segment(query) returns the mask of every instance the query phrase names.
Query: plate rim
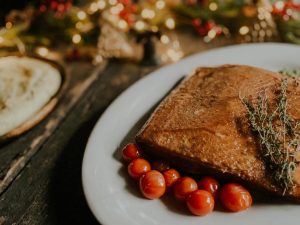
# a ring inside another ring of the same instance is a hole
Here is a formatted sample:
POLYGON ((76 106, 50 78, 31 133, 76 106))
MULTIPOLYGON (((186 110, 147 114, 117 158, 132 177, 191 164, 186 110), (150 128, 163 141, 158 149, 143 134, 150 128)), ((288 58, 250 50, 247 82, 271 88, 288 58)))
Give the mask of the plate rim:
POLYGON ((88 189, 89 189, 89 185, 87 180, 89 169, 88 171, 89 166, 88 159, 89 149, 91 145, 92 141, 95 137, 97 129, 102 122, 102 121, 115 105, 116 105, 122 100, 123 96, 125 96, 138 86, 145 82, 152 77, 156 76, 165 70, 167 70, 171 67, 173 67, 176 65, 184 64, 185 62, 206 54, 209 54, 220 51, 228 51, 228 49, 242 48, 253 47, 272 46, 277 47, 295 47, 300 49, 300 46, 295 44, 289 43, 267 42, 269 43, 254 43, 238 44, 223 46, 202 51, 188 56, 177 62, 163 66, 151 72, 144 77, 138 80, 132 84, 113 100, 110 104, 105 110, 99 117, 92 130, 89 137, 84 151, 84 155, 82 160, 82 164, 81 177, 83 190, 86 201, 91 211, 99 223, 104 224, 111 224, 107 219, 106 221, 106 216, 105 212, 98 211, 94 205, 88 189))

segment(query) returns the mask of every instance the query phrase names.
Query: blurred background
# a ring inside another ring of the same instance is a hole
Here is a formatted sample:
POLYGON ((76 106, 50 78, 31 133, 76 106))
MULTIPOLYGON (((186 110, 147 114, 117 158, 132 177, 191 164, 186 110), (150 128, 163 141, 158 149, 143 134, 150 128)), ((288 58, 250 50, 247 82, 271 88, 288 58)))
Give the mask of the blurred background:
POLYGON ((0 25, 0 53, 15 52, 35 54, 44 57, 60 60, 89 60, 97 64, 114 58, 139 62, 145 61, 156 64, 162 64, 176 61, 207 44, 232 43, 259 42, 283 42, 300 43, 300 2, 296 0, 240 0, 236 1, 228 0, 134 0, 89 0, 83 1, 76 0, 1 0, 0 25), (195 41, 192 47, 191 38, 195 41))
POLYGON ((41 124, 20 137, 0 147, 0 225, 5 224, 98 224, 91 214, 85 201, 81 183, 81 167, 85 146, 92 129, 99 117, 115 98, 133 83, 157 68, 166 64, 175 62, 190 54, 226 45, 257 42, 280 42, 300 44, 300 0, 122 0, 0 0, 0 56, 13 54, 35 56, 56 61, 62 64, 68 75, 69 83, 60 98, 58 106, 41 124))

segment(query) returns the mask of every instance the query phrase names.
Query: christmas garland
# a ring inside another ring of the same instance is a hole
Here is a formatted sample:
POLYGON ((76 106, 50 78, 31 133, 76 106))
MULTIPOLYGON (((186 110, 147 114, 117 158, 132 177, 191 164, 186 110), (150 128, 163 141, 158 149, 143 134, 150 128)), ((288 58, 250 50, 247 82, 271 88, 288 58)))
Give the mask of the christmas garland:
MULTIPOLYGON (((241 0, 237 1, 229 0, 148 0, 141 1, 121 0, 92 0, 88 4, 81 6, 73 4, 72 0, 44 0, 29 3, 27 7, 21 11, 13 10, 6 16, 6 22, 0 30, 0 48, 10 51, 30 52, 34 52, 42 56, 47 56, 51 50, 61 46, 67 46, 66 57, 79 58, 79 50, 88 50, 99 62, 105 58, 128 58, 140 60, 151 44, 149 40, 154 37, 162 44, 168 44, 172 38, 168 35, 170 31, 191 28, 205 42, 209 42, 220 36, 235 38, 239 42, 287 41, 300 44, 300 2, 289 0, 285 1, 279 0, 274 1, 262 0, 257 1, 251 0, 241 0), (139 50, 142 44, 144 49, 139 50)), ((177 60, 182 57, 182 52, 175 49, 169 54, 173 61, 177 60)))

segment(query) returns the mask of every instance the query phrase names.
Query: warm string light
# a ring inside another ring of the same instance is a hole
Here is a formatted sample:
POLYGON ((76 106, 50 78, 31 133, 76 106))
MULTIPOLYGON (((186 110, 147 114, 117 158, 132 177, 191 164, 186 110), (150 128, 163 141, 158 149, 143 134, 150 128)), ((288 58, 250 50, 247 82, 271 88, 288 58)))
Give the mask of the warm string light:
POLYGON ((166 19, 166 20, 165 24, 168 29, 174 29, 175 27, 175 22, 173 18, 170 18, 166 19))
POLYGON ((211 29, 208 33, 207 35, 210 39, 214 39, 215 38, 217 33, 215 29, 211 29))
MULTIPOLYGON (((224 4, 220 1, 203 1, 189 0, 189 5, 184 1, 178 1, 156 0, 143 1, 123 0, 92 0, 88 5, 79 8, 75 7, 71 10, 67 12, 68 5, 59 3, 52 9, 48 4, 42 4, 39 9, 39 13, 56 10, 60 15, 64 13, 71 16, 75 26, 69 28, 71 35, 68 37, 77 49, 83 42, 83 37, 90 34, 86 33, 95 27, 94 19, 99 16, 102 21, 111 25, 120 32, 127 33, 133 31, 137 33, 149 32, 167 32, 176 28, 179 22, 175 16, 176 12, 172 11, 172 7, 178 4, 185 4, 186 7, 193 7, 200 4, 209 15, 217 15, 224 10, 224 4)), ((299 18, 300 14, 300 2, 290 0, 286 1, 278 0, 269 4, 270 9, 263 6, 261 7, 257 4, 249 4, 237 7, 246 19, 244 24, 240 24, 238 28, 238 37, 242 41, 264 41, 274 37, 274 31, 268 21, 277 18, 283 21, 299 18)), ((196 19, 192 19, 187 15, 196 30, 205 42, 210 42, 221 34, 228 37, 231 35, 230 28, 216 24, 213 16, 212 19, 204 18, 200 16, 196 19)), ((181 56, 174 56, 173 48, 176 43, 167 35, 163 34, 159 39, 159 43, 172 46, 168 53, 170 58, 172 54, 174 60, 181 56)), ((6 22, 4 29, 13 31, 18 28, 16 21, 11 20, 6 22)), ((46 51, 42 46, 35 49, 37 54, 44 56, 46 51)), ((8 38, 4 36, 0 36, 0 43, 7 42, 8 38)))
POLYGON ((170 41, 169 37, 166 35, 162 35, 160 39, 160 41, 164 44, 168 44, 170 41))
POLYGON ((78 19, 81 20, 85 20, 87 18, 87 14, 83 11, 79 11, 77 14, 78 19))
POLYGON ((84 25, 81 21, 77 22, 75 25, 76 29, 81 30, 83 29, 84 25))
POLYGON ((149 9, 143 9, 141 13, 141 16, 145 19, 153 19, 155 16, 155 12, 153 10, 149 9))
POLYGON ((89 7, 89 13, 91 14, 95 13, 98 9, 98 6, 96 2, 92 2, 89 7))
POLYGON ((116 0, 110 0, 108 1, 110 5, 115 5, 119 2, 116 0))
POLYGON ((276 3, 275 1, 274 7, 278 10, 280 11, 283 10, 285 5, 283 1, 277 1, 276 3))
POLYGON ((128 27, 128 25, 126 21, 124 20, 119 20, 118 25, 118 27, 122 30, 126 30, 128 27))
POLYGON ((80 43, 82 38, 80 34, 74 34, 72 37, 72 41, 75 45, 76 44, 80 43))
POLYGON ((278 0, 280 1, 276 1, 273 5, 273 7, 272 11, 274 15, 278 15, 279 16, 285 21, 287 21, 291 19, 299 19, 300 15, 300 2, 298 1, 294 1, 288 0, 290 1, 286 1, 278 0))
POLYGON ((140 20, 136 22, 135 25, 135 29, 139 31, 143 31, 145 28, 145 23, 142 21, 140 20))
POLYGON ((209 8, 211 11, 215 11, 219 8, 218 7, 217 3, 213 2, 209 4, 209 8))
POLYGON ((240 26, 239 32, 241 35, 245 35, 248 34, 250 30, 248 26, 242 26, 241 28, 240 26))
MULTIPOLYGON (((277 7, 281 8, 285 6, 283 4, 282 6, 283 1, 277 1, 277 2, 273 4, 273 7, 271 4, 267 2, 258 2, 255 6, 255 10, 253 15, 252 12, 250 17, 252 18, 251 24, 248 22, 247 24, 241 25, 239 29, 240 41, 245 42, 260 42, 272 40, 272 39, 276 33, 275 26, 271 13, 273 9, 271 8, 277 7)), ((248 6, 248 10, 242 10, 245 16, 248 16, 249 10, 252 11, 248 6)), ((247 6, 243 6, 245 7, 241 9, 245 9, 247 6)), ((253 9, 254 5, 252 8, 253 9)))
POLYGON ((89 7, 90 12, 95 12, 99 10, 105 10, 102 12, 109 12, 105 14, 106 20, 110 22, 114 26, 121 30, 126 32, 132 29, 138 32, 150 31, 154 32, 158 32, 160 28, 157 26, 162 24, 169 29, 174 29, 176 25, 174 18, 170 17, 165 20, 165 22, 157 20, 158 14, 165 15, 171 15, 170 8, 166 8, 166 2, 163 0, 152 1, 148 1, 139 5, 135 4, 130 1, 102 0, 98 0, 91 3, 89 7))
MULTIPOLYGON (((219 26, 219 25, 214 22, 214 20, 204 20, 200 18, 197 18, 192 20, 192 26, 195 28, 199 35, 203 37, 203 41, 207 43, 211 41, 221 34, 223 34, 226 36, 228 36, 230 32, 229 31, 226 27, 219 26)), ((219 7, 218 2, 213 1, 208 4, 208 10, 212 12, 213 13, 219 9, 219 7)), ((198 4, 198 2, 193 0, 189 2, 190 7, 194 6, 194 5, 198 4)))
POLYGON ((173 62, 177 61, 182 58, 183 55, 182 52, 179 52, 173 49, 168 49, 167 52, 167 54, 173 62))
POLYGON ((35 51, 37 54, 43 57, 46 57, 48 55, 49 51, 49 49, 45 47, 37 47, 35 51))
MULTIPOLYGON (((166 3, 164 0, 152 1, 148 1, 137 6, 133 3, 128 3, 121 1, 116 2, 110 0, 104 1, 100 0, 102 1, 97 1, 104 9, 103 13, 105 21, 109 21, 112 25, 122 31, 127 32, 130 28, 140 33, 147 31, 158 32, 162 26, 170 30, 174 30, 176 26, 176 22, 171 13, 169 8, 166 7, 166 3), (167 18, 163 21, 155 21, 162 15, 167 16, 167 18)), ((168 46, 165 53, 162 57, 166 57, 168 61, 176 61, 183 57, 183 53, 180 46, 179 41, 172 41, 168 35, 162 34, 159 40, 161 44, 168 46)), ((210 32, 208 35, 213 36, 213 32, 210 32)), ((214 8, 214 5, 211 7, 214 8)))
POLYGON ((8 21, 8 23, 7 21, 5 25, 6 29, 10 29, 14 26, 13 25, 12 23, 8 21))
POLYGON ((100 0, 96 3, 97 5, 97 7, 101 10, 105 8, 106 6, 106 2, 104 0, 100 0))
POLYGON ((156 5, 156 8, 159 9, 163 9, 164 8, 166 4, 165 1, 161 0, 158 0, 155 5, 156 5))
POLYGON ((111 13, 116 15, 119 14, 120 14, 120 13, 124 8, 123 4, 119 3, 115 6, 111 7, 110 11, 111 13))
POLYGON ((167 34, 165 34, 161 35, 160 40, 162 46, 159 47, 159 49, 163 49, 161 55, 159 51, 159 56, 164 63, 173 62, 175 62, 179 60, 183 57, 184 54, 182 50, 179 42, 176 35, 171 33, 167 34))
POLYGON ((159 30, 160 29, 156 26, 152 26, 151 29, 152 32, 158 32, 159 30))

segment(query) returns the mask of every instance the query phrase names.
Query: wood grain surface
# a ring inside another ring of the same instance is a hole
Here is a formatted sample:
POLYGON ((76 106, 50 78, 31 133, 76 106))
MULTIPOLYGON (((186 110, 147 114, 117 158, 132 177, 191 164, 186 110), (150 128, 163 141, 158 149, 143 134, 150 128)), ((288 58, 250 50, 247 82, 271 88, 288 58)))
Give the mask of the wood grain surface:
MULTIPOLYGON (((0 225, 8 224, 19 225, 44 225, 57 224, 74 225, 99 224, 89 210, 84 198, 81 182, 81 165, 86 143, 93 127, 100 116, 110 103, 127 87, 153 70, 158 66, 143 66, 139 64, 114 60, 105 67, 96 68, 88 63, 83 62, 69 63, 68 70, 71 75, 70 86, 56 108, 42 123, 23 135, 4 144, 0 148, 0 225)), ((182 36, 182 43, 186 43, 186 54, 230 43, 230 41, 206 44, 197 39, 192 44, 190 38, 182 36)))

